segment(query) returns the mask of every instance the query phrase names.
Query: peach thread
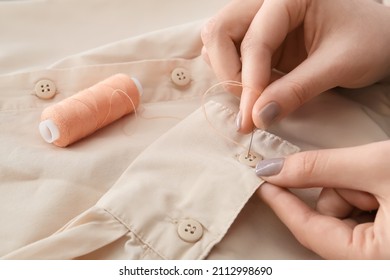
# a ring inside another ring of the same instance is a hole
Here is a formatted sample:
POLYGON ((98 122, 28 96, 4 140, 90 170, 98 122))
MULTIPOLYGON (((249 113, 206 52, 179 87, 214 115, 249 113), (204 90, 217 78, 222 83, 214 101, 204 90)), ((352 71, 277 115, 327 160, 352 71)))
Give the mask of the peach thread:
POLYGON ((218 135, 222 138, 242 148, 246 149, 246 147, 242 144, 234 140, 217 129, 209 118, 205 107, 206 97, 215 89, 220 86, 234 86, 244 88, 249 88, 253 90, 253 91, 257 91, 251 87, 245 86, 240 82, 231 80, 226 80, 228 81, 223 81, 215 84, 208 88, 202 96, 201 99, 201 105, 204 116, 207 122, 210 126, 215 132, 218 135))

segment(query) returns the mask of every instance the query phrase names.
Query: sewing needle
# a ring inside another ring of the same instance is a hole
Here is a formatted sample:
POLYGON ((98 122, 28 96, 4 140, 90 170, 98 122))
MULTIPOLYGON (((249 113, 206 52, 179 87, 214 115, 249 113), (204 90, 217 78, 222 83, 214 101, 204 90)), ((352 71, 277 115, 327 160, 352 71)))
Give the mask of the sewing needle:
POLYGON ((255 130, 253 130, 251 136, 248 150, 247 157, 248 158, 249 158, 252 144, 254 134, 255 130))

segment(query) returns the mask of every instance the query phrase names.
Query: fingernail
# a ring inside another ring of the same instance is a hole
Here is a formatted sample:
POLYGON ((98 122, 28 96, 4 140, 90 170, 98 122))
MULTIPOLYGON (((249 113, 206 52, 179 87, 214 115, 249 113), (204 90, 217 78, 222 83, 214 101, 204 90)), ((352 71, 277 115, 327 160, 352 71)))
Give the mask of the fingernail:
POLYGON ((281 109, 277 102, 270 102, 260 111, 259 115, 260 119, 264 126, 264 128, 266 128, 270 126, 273 123, 280 113, 281 109))
POLYGON ((241 111, 239 111, 236 118, 236 124, 237 130, 238 132, 241 128, 242 119, 242 115, 241 111))
POLYGON ((257 176, 260 177, 264 177, 276 175, 280 172, 284 164, 284 158, 274 158, 272 159, 267 159, 260 161, 259 162, 256 167, 255 171, 257 176))

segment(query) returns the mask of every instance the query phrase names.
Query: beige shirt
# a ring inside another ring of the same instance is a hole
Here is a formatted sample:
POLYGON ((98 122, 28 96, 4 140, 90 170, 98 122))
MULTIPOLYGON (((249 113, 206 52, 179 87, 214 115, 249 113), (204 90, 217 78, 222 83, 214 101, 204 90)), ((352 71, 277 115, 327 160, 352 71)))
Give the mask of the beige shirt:
MULTIPOLYGON (((253 170, 239 159, 249 145, 249 136, 236 133, 235 122, 239 101, 218 87, 202 104, 202 95, 217 81, 213 73, 200 57, 201 43, 199 32, 204 21, 228 1, 170 1, 95 1, 30 1, 0 2, 0 50, 0 199, 1 203, 0 256, 7 259, 310 259, 319 257, 301 246, 267 206, 252 194, 262 183, 253 170), (67 148, 60 148, 43 141, 39 134, 38 127, 42 110, 116 73, 122 73, 139 78, 144 90, 138 116, 129 115, 67 148), (56 94, 45 100, 35 89, 34 85, 48 79, 53 82, 56 94), (171 74, 183 68, 189 84, 182 85, 171 74)), ((265 158, 273 158, 308 149, 351 146, 387 139, 390 132, 390 104, 388 85, 382 85, 343 93, 331 92, 321 95, 266 132, 256 130, 252 149, 265 158)), ((313 206, 318 190, 304 190, 296 193, 313 206)))

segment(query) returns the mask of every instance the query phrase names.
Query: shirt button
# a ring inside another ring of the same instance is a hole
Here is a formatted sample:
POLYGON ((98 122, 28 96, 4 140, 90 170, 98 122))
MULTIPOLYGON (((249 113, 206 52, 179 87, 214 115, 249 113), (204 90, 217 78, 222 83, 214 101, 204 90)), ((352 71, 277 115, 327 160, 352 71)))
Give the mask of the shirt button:
POLYGON ((259 161, 263 159, 264 158, 260 155, 252 151, 248 154, 246 151, 241 154, 240 154, 238 158, 239 162, 246 165, 250 167, 255 167, 259 161))
POLYGON ((53 98, 56 93, 56 87, 53 81, 46 79, 42 79, 35 84, 35 88, 34 89, 37 96, 42 99, 49 99, 53 98))
POLYGON ((173 70, 171 74, 171 78, 174 84, 181 87, 187 86, 191 81, 191 76, 188 70, 184 68, 177 68, 173 70))
POLYGON ((203 227, 198 221, 191 219, 187 219, 180 221, 178 225, 178 234, 180 238, 184 241, 191 243, 195 243, 197 241, 202 237, 203 233, 203 227))

